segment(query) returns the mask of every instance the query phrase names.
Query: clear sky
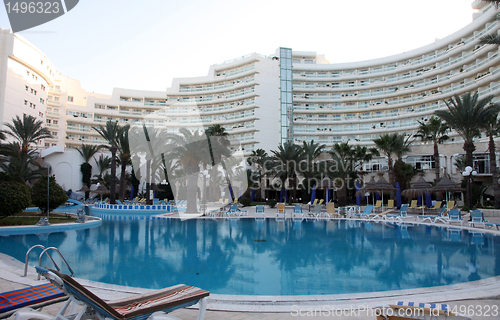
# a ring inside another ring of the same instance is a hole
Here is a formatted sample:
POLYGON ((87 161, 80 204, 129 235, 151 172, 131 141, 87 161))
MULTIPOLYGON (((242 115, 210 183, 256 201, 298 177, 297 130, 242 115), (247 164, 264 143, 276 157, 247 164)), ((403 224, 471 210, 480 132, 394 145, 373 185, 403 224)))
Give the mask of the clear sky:
MULTIPOLYGON (((355 1, 325 0, 292 1, 288 0, 252 0, 248 1, 232 0, 80 0, 78 5, 65 15, 45 24, 19 33, 47 55, 58 71, 67 76, 79 80, 87 91, 110 94, 113 87, 162 91, 170 86, 173 78, 180 77, 205 76, 210 65, 255 52, 266 55, 273 54, 280 45, 300 51, 314 51, 324 54, 331 63, 366 60, 401 53, 434 42, 436 38, 443 38, 472 22, 471 0, 423 0, 415 1, 393 0, 359 0, 355 1)), ((0 28, 11 28, 4 6, 0 11, 0 28)))

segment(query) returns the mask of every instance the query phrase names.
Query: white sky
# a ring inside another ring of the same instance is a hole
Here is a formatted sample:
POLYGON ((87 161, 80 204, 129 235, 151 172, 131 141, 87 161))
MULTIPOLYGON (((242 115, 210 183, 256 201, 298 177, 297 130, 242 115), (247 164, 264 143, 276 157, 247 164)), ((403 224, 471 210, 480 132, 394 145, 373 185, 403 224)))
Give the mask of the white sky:
MULTIPOLYGON (((359 0, 355 1, 325 0, 292 1, 278 0, 155 0, 80 0, 79 4, 65 15, 47 23, 19 33, 47 55, 58 71, 69 77, 80 80, 84 89, 110 95, 113 87, 162 91, 171 85, 172 79, 178 77, 205 76, 210 65, 254 52, 269 55, 281 46, 300 51, 314 51, 324 54, 331 63, 366 60, 396 54, 418 48, 450 34, 472 22, 471 0, 422 0, 416 1, 394 0, 359 0)), ((0 9, 0 28, 11 28, 5 9, 0 9)))

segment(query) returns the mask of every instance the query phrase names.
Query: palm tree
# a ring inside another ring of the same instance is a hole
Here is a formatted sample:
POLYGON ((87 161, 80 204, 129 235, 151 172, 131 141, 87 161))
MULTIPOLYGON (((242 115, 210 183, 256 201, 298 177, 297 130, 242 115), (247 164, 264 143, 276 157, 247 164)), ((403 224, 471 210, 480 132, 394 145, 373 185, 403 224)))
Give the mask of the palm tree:
POLYGON ((336 180, 340 179, 341 183, 340 187, 337 192, 338 194, 339 206, 343 206, 347 205, 347 200, 348 178, 352 176, 353 172, 353 158, 354 152, 350 145, 346 142, 339 143, 335 143, 331 150, 328 151, 332 158, 333 162, 333 166, 328 166, 326 171, 331 180, 336 180))
POLYGON ((6 123, 5 126, 9 129, 0 131, 6 135, 12 137, 20 143, 21 147, 21 151, 23 154, 27 154, 29 149, 32 144, 37 144, 39 140, 48 138, 52 138, 52 136, 47 128, 43 127, 43 121, 39 120, 36 120, 36 118, 30 115, 23 114, 22 120, 18 115, 17 117, 12 119, 12 123, 6 123))
POLYGON ((126 185, 126 168, 130 163, 131 158, 131 154, 129 142, 129 132, 130 126, 126 124, 122 129, 118 138, 118 144, 117 144, 119 152, 119 158, 121 166, 120 187, 120 201, 124 201, 125 197, 126 185))
POLYGON ((304 179, 302 183, 303 189, 307 191, 307 195, 303 194, 303 196, 308 198, 312 190, 311 181, 321 179, 321 164, 315 161, 319 158, 326 146, 325 144, 315 143, 313 139, 308 143, 304 141, 302 147, 303 156, 301 161, 299 164, 298 171, 300 172, 304 179))
POLYGON ((100 182, 104 181, 103 179, 103 175, 107 169, 108 170, 111 166, 111 159, 109 156, 105 156, 101 153, 98 159, 94 159, 97 165, 98 171, 99 169, 99 174, 94 176, 96 179, 92 180, 96 182, 100 182))
POLYGON ((34 160, 38 155, 30 148, 33 144, 37 144, 40 139, 53 138, 49 130, 43 127, 43 122, 30 115, 23 114, 22 120, 19 116, 12 119, 12 123, 5 123, 7 129, 0 132, 3 138, 12 137, 17 141, 1 145, 0 152, 3 156, 2 163, 2 168, 7 172, 13 176, 19 181, 24 183, 29 180, 39 178, 43 172, 40 168, 40 164, 34 160))
POLYGON ((251 165, 255 164, 257 167, 258 175, 256 171, 252 176, 253 178, 257 178, 259 182, 258 184, 259 190, 261 190, 259 194, 262 199, 262 185, 263 187, 262 179, 265 175, 265 169, 266 171, 265 164, 266 162, 269 157, 266 151, 262 149, 258 149, 253 151, 247 161, 249 165, 251 165))
POLYGON ((498 106, 491 103, 493 96, 489 96, 479 99, 479 95, 477 91, 472 95, 468 92, 462 96, 456 95, 445 102, 449 110, 438 110, 434 113, 442 119, 454 130, 462 137, 464 141, 463 148, 466 154, 466 160, 467 166, 473 166, 473 153, 476 148, 474 144, 474 139, 481 136, 481 126, 498 111, 498 106))
POLYGON ((500 187, 498 181, 498 172, 496 160, 496 148, 494 138, 500 134, 500 120, 498 114, 494 114, 484 122, 482 127, 489 138, 489 148, 490 168, 490 172, 492 175, 492 184, 493 192, 495 200, 495 205, 500 207, 500 187))
MULTIPOLYGON (((82 182, 88 187, 90 187, 91 183, 92 171, 92 167, 89 162, 92 157, 100 150, 99 146, 83 144, 76 149, 80 154, 84 160, 80 167, 82 174, 82 182)), ((88 198, 88 191, 86 194, 86 198, 88 198)))
POLYGON ((17 181, 21 183, 25 183, 30 180, 37 179, 46 173, 47 169, 40 166, 38 155, 35 149, 28 150, 27 153, 23 153, 21 144, 17 142, 12 142, 1 146, 3 156, 4 155, 3 159, 0 159, 0 169, 17 181))
POLYGON ((114 121, 108 120, 105 127, 101 126, 95 127, 91 127, 95 130, 106 140, 108 144, 101 147, 109 149, 111 153, 111 165, 110 188, 110 203, 115 204, 116 177, 116 153, 118 149, 118 139, 122 132, 123 128, 119 126, 118 121, 114 121))
POLYGON ((446 123, 445 123, 439 118, 432 116, 427 123, 419 121, 419 128, 417 132, 416 137, 420 137, 422 141, 432 141, 434 146, 435 173, 436 177, 436 182, 440 181, 439 180, 440 172, 440 160, 439 155, 438 144, 442 143, 450 137, 445 133, 450 129, 446 123))
POLYGON ((227 169, 222 161, 222 156, 228 157, 231 154, 230 149, 230 142, 227 138, 228 134, 223 126, 216 124, 209 127, 205 130, 205 134, 207 138, 211 162, 209 163, 212 167, 212 171, 211 175, 214 179, 217 174, 217 164, 221 163, 226 180, 230 193, 231 199, 235 199, 233 191, 230 180, 227 173, 227 169))
POLYGON ((373 140, 376 146, 387 158, 388 162, 388 166, 389 182, 393 185, 395 184, 394 177, 393 157, 396 156, 396 157, 400 156, 405 152, 409 151, 409 148, 405 140, 406 135, 401 135, 397 133, 391 133, 382 135, 378 138, 373 140))
POLYGON ((274 168, 275 176, 279 177, 282 182, 281 188, 284 192, 285 186, 285 181, 290 177, 290 184, 292 188, 292 195, 293 199, 296 199, 297 173, 298 168, 298 164, 303 160, 304 153, 301 147, 295 144, 291 141, 286 141, 283 145, 279 145, 277 151, 272 150, 271 152, 274 154, 274 159, 275 163, 274 168))
POLYGON ((196 199, 198 175, 199 175, 201 165, 208 163, 212 160, 206 141, 204 134, 197 131, 192 132, 185 128, 179 128, 179 135, 172 135, 171 138, 172 142, 177 146, 172 152, 175 156, 177 160, 181 165, 187 179, 187 206, 186 213, 197 213, 196 199))

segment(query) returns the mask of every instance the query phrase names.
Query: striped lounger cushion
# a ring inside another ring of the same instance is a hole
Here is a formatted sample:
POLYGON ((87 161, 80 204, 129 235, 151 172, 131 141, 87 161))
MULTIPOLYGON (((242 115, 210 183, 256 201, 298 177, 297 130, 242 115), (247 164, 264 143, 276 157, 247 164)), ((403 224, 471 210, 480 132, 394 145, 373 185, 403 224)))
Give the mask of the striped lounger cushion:
POLYGON ((209 292, 196 287, 181 284, 171 287, 133 296, 128 298, 105 302, 80 284, 71 277, 52 269, 48 269, 64 281, 64 285, 69 294, 73 295, 91 307, 100 314, 113 319, 133 319, 138 320, 148 318, 150 314, 158 311, 169 312, 195 304, 202 298, 209 296, 209 292))
POLYGON ((424 303, 408 302, 402 301, 398 301, 396 305, 399 306, 405 306, 419 308, 433 309, 437 309, 443 312, 449 312, 449 305, 447 304, 424 303))
POLYGON ((8 311, 27 306, 40 303, 49 300, 61 297, 65 295, 63 291, 56 286, 52 284, 46 284, 42 285, 36 286, 13 291, 7 292, 0 294, 0 313, 8 312, 8 311))

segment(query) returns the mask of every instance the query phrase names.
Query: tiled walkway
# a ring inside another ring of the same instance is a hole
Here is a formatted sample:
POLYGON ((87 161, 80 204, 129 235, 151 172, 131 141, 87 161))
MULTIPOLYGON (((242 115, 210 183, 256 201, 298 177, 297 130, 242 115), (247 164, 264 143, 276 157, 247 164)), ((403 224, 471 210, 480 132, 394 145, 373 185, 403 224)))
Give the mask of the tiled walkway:
MULTIPOLYGON (((345 309, 346 302, 330 302, 324 304, 316 304, 312 310, 311 306, 297 307, 289 307, 287 312, 261 312, 258 301, 252 305, 252 312, 216 311, 208 310, 205 319, 281 319, 324 319, 334 317, 338 319, 376 319, 371 309, 363 311, 345 309), (331 311, 336 309, 345 311, 331 311)), ((484 290, 461 288, 450 290, 446 292, 436 292, 430 295, 423 295, 427 302, 436 302, 447 301, 451 306, 455 305, 461 310, 467 310, 473 319, 500 319, 500 276, 491 283, 484 282, 484 290), (487 316, 478 314, 491 309, 493 311, 487 316), (469 299, 471 297, 480 296, 487 299, 469 299), (469 291, 473 292, 468 298, 469 291)), ((23 268, 19 262, 13 261, 6 256, 0 256, 0 292, 4 292, 22 288, 35 283, 33 273, 26 278, 20 277, 23 268)), ((196 319, 197 310, 188 309, 176 310, 171 314, 181 319, 196 319)), ((99 295, 107 299, 123 298, 123 292, 104 290, 93 290, 99 295)), ((44 308, 44 311, 55 315, 63 303, 59 303, 44 308)), ((396 295, 379 300, 384 303, 393 302, 401 298, 396 295)), ((275 217, 275 209, 267 209, 266 217, 275 217)), ((489 221, 500 223, 500 217, 488 217, 489 221)), ((255 211, 249 210, 249 216, 253 216, 255 211)), ((357 305, 355 300, 350 300, 352 305, 357 305)))

